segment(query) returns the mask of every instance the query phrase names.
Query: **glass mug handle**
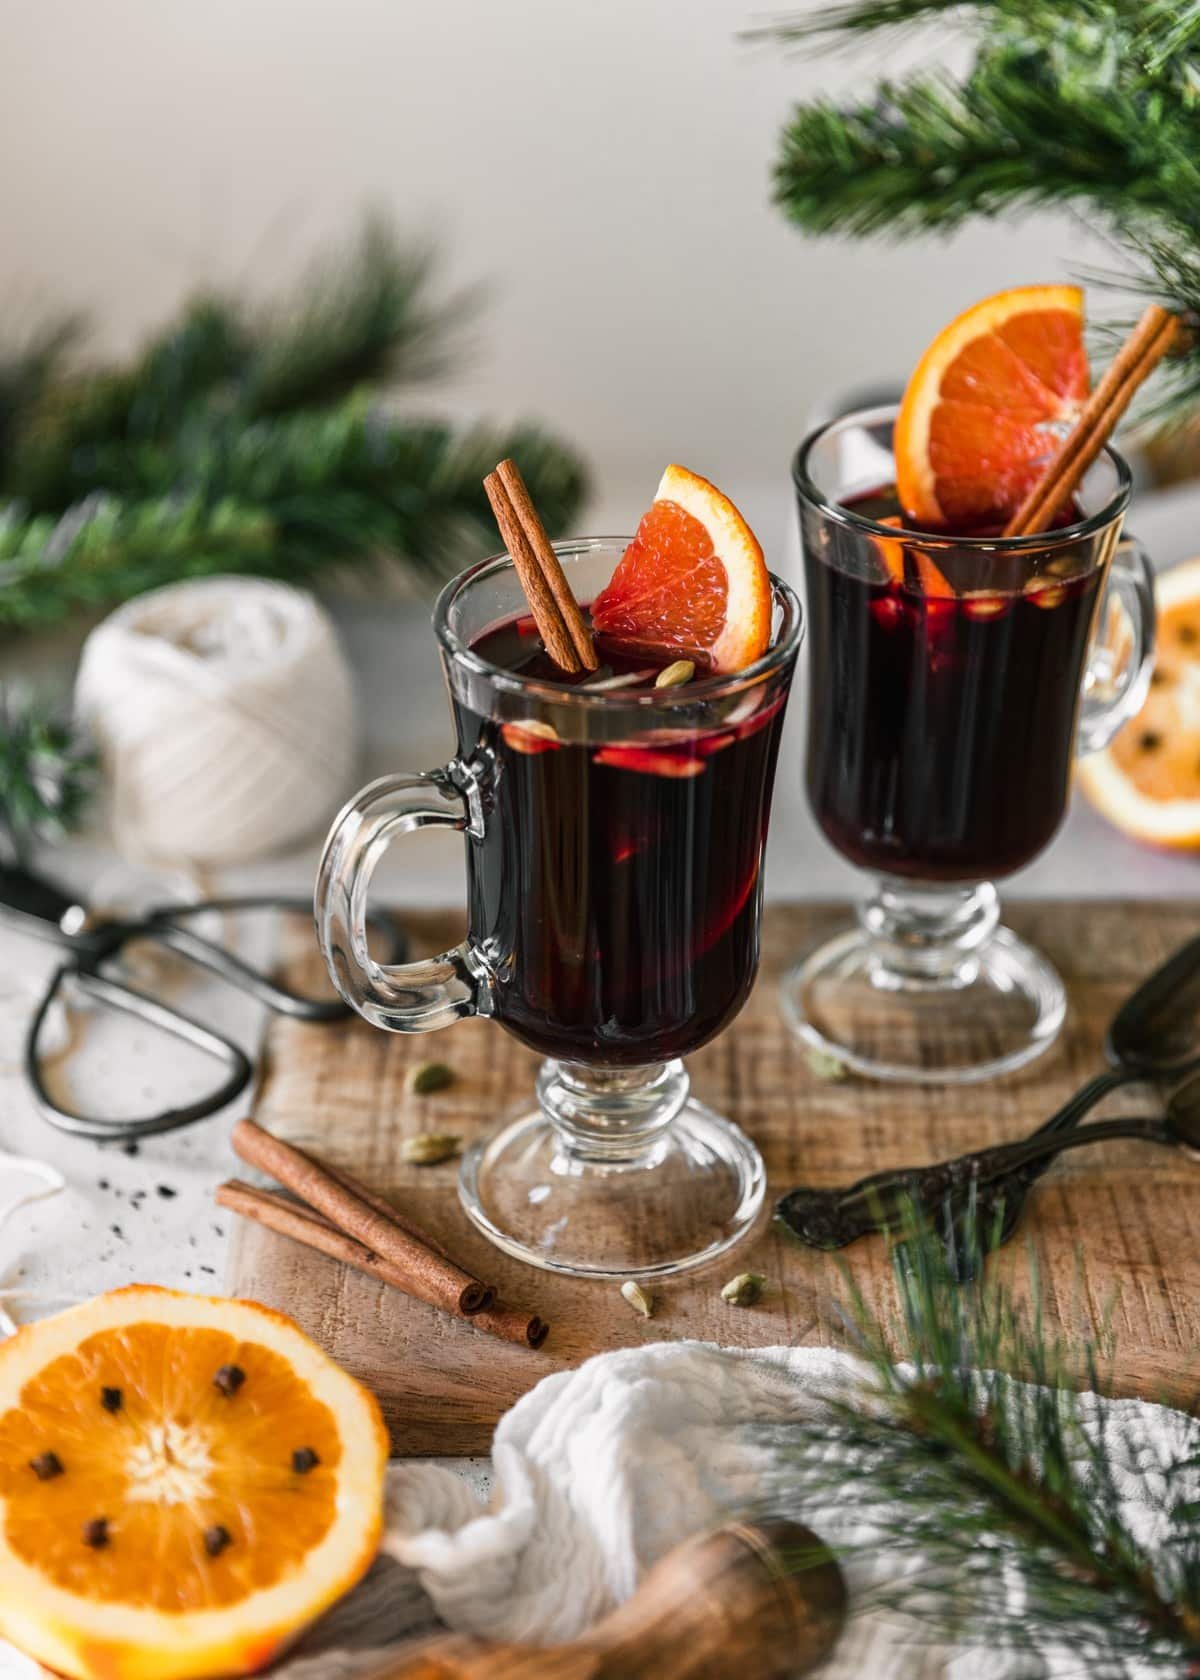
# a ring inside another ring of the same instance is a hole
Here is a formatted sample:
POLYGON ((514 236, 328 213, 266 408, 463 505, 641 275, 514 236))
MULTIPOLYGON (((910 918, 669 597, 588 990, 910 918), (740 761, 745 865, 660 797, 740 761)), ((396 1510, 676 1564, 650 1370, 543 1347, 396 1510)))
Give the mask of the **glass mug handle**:
POLYGON ((1098 628, 1085 675, 1076 749, 1079 756, 1105 748, 1124 724, 1139 711, 1148 690, 1152 672, 1156 624, 1152 569, 1146 552, 1134 537, 1122 537, 1114 554, 1098 616, 1098 628))
POLYGON ((427 772, 390 774, 368 785, 346 804, 332 826, 319 866, 314 897, 314 911, 319 945, 332 980, 345 1001, 372 1024, 395 1032, 429 1032, 481 1011, 486 993, 485 968, 470 939, 438 957, 388 966, 375 962, 368 950, 366 934, 367 897, 373 872, 394 837, 429 827, 479 834, 483 821, 470 778, 462 787, 446 767, 427 772))

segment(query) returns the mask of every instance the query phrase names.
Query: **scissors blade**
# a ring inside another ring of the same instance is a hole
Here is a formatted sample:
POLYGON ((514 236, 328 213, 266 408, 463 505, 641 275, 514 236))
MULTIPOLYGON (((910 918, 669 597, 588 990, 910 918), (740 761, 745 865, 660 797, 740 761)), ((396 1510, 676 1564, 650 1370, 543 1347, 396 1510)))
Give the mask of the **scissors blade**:
POLYGON ((66 946, 75 942, 60 924, 67 912, 79 906, 78 898, 47 878, 19 866, 0 864, 0 919, 24 932, 66 946))

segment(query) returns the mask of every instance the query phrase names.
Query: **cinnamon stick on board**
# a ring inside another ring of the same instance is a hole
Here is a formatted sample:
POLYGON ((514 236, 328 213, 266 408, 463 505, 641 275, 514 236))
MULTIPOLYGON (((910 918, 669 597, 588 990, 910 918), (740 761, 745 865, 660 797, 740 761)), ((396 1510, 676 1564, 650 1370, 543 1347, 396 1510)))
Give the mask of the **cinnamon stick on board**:
POLYGON ((506 459, 482 482, 545 648, 561 669, 571 675, 599 667, 591 633, 515 463, 506 459))
MULTIPOLYGON (((536 1348, 543 1344, 550 1326, 537 1315, 496 1302, 490 1302, 470 1317, 472 1325, 511 1341, 526 1342, 536 1348)), ((354 1193, 369 1206, 410 1233, 418 1236, 433 1250, 447 1259, 452 1259, 443 1246, 431 1234, 421 1232, 400 1210, 356 1179, 333 1165, 325 1164, 325 1171, 337 1182, 354 1193)))
POLYGON ((239 1157, 285 1186, 320 1213, 342 1233, 363 1245, 395 1268, 396 1286, 409 1294, 459 1316, 470 1317, 491 1304, 495 1292, 428 1243, 428 1239, 401 1226, 394 1217, 387 1217, 342 1179, 335 1179, 317 1160, 259 1127, 253 1120, 243 1119, 234 1126, 230 1139, 239 1157))
MULTIPOLYGON (((306 1247, 319 1251, 392 1287, 408 1292, 406 1276, 376 1252, 334 1227, 326 1218, 279 1192, 252 1186, 239 1180, 230 1180, 217 1187, 216 1203, 306 1247)), ((550 1328, 539 1316, 497 1304, 489 1305, 470 1316, 471 1326, 519 1344, 540 1348, 550 1328)))
POLYGON ((1115 428, 1139 387, 1186 331, 1177 317, 1158 305, 1150 305, 1083 406, 1077 422, 1004 530, 1004 537, 1029 535, 1046 529, 1058 510, 1068 502, 1115 428))

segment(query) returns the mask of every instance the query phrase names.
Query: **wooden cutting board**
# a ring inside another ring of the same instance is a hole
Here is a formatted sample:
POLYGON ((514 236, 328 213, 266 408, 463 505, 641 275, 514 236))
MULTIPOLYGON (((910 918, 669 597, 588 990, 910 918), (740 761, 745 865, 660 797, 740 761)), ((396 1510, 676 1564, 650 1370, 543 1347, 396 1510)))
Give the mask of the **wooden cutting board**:
MULTIPOLYGON (((768 1210, 776 1195, 798 1183, 838 1184, 885 1166, 922 1162, 1026 1134, 1102 1064, 1103 1027, 1128 990, 1177 945, 1200 930, 1200 903, 1009 905, 1007 920, 1048 954, 1067 980, 1070 1004, 1066 1028, 1056 1047, 1031 1068, 982 1086, 909 1088, 817 1079, 779 1016, 778 981, 796 952, 847 915, 839 908, 770 904, 764 919, 764 962, 754 994, 736 1024, 690 1062, 695 1094, 740 1123, 764 1151, 770 1185, 760 1233, 711 1267, 657 1287, 655 1317, 636 1317, 613 1284, 575 1281, 535 1271, 502 1255, 472 1230, 457 1204, 454 1164, 419 1169, 399 1162, 402 1137, 425 1129, 469 1134, 530 1092, 537 1059, 492 1022, 465 1021, 437 1035, 400 1037, 354 1022, 329 1028, 276 1019, 268 1031, 258 1118, 264 1125, 356 1173, 408 1211, 511 1301, 537 1309, 554 1327, 541 1352, 509 1346, 255 1226, 238 1222, 231 1254, 230 1289, 287 1311, 379 1394, 398 1453, 462 1454, 486 1451, 499 1415, 540 1378, 607 1349, 667 1338, 698 1338, 741 1346, 838 1342, 845 1338, 835 1305, 844 1288, 835 1258, 804 1249, 771 1229, 768 1210), (431 1056, 450 1062, 459 1076, 453 1088, 424 1098, 405 1093, 406 1068, 431 1056), (718 1298, 722 1282, 745 1268, 764 1272, 772 1283, 759 1307, 735 1310, 718 1298)), ((1097 1337, 1108 1314, 1116 1336, 1114 1387, 1120 1392, 1192 1402, 1200 1387, 1200 1167, 1165 1149, 1118 1143, 1067 1156, 1029 1198, 1024 1230, 1037 1249, 1048 1318, 1076 1343, 1097 1337)), ((887 1307, 893 1295, 884 1242, 869 1238, 845 1252, 867 1302, 887 1307)), ((441 951, 462 936, 461 919, 448 912, 404 915, 417 952, 441 951)), ((1104 1113, 1158 1112, 1156 1093, 1139 1088, 1109 1098, 1104 1113)), ((996 1262, 1020 1285, 1029 1272, 1028 1243, 1018 1238, 996 1262)))

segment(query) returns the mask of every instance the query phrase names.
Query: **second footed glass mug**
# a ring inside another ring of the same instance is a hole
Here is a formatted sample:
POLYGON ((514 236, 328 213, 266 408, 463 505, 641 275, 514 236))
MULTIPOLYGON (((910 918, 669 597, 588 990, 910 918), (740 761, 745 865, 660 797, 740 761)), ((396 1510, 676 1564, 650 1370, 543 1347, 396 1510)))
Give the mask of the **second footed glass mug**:
POLYGON ((850 414, 809 436, 794 465, 807 586, 809 693, 806 783, 810 806, 826 838, 849 861, 876 874, 876 886, 859 908, 859 924, 810 953, 784 982, 784 1007, 801 1038, 868 1077, 965 1082, 1016 1068, 1050 1046, 1063 1019, 1066 993, 1046 959, 999 924, 995 882, 1031 862, 1050 841, 1065 815, 1074 756, 1103 747, 1140 706, 1149 685, 1154 636, 1153 586, 1146 556, 1121 527, 1130 492, 1129 468, 1113 450, 1106 450, 1084 477, 1067 524, 1032 536, 952 535, 908 529, 899 514, 891 450, 894 410, 850 414))
MULTIPOLYGON (((745 671, 671 687, 594 687, 552 672, 538 648, 510 559, 503 555, 470 569, 443 590, 433 617, 457 732, 456 756, 440 770, 383 777, 349 802, 332 829, 318 874, 315 915, 325 960, 342 996, 374 1025, 400 1032, 427 1031, 471 1015, 489 1016, 546 1059, 537 1078, 537 1102, 474 1144, 463 1157, 459 1193, 468 1216, 501 1248, 546 1269, 591 1276, 663 1275, 706 1260, 736 1241, 754 1222, 765 1190, 761 1157, 742 1131, 694 1100, 680 1058, 709 1041, 736 1015, 748 995, 758 966, 763 856, 780 731, 802 629, 799 604, 789 587, 773 579, 774 629, 768 653, 745 671), (365 923, 370 876, 384 848, 398 835, 431 825, 461 831, 466 839, 469 933, 462 945, 434 960, 382 967, 367 952, 365 923)), ((617 539, 586 539, 554 545, 577 597, 586 603, 606 584, 627 543, 617 539)))

